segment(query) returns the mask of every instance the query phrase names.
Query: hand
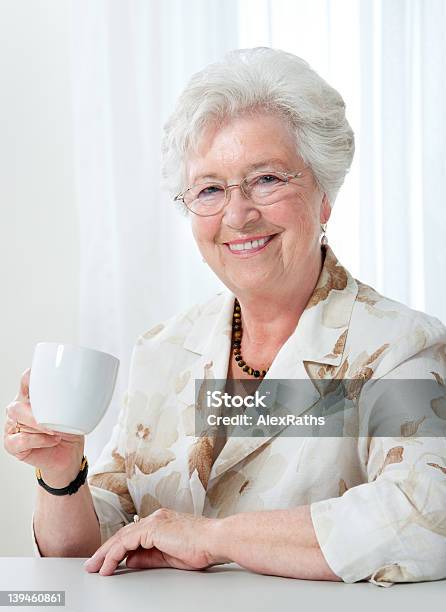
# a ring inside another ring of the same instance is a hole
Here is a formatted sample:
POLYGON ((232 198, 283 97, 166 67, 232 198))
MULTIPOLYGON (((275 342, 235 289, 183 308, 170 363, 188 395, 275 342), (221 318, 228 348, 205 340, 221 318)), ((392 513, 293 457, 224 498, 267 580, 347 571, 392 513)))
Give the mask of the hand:
POLYGON ((137 568, 153 568, 168 567, 187 570, 198 570, 220 563, 230 562, 228 559, 218 558, 211 553, 219 523, 223 519, 215 519, 178 512, 166 508, 162 508, 136 523, 132 523, 122 528, 101 546, 83 566, 89 572, 97 572, 101 575, 111 575, 126 556, 126 567, 137 568))
POLYGON ((75 435, 52 431, 38 425, 32 413, 29 395, 29 382, 31 369, 29 368, 22 374, 19 391, 14 401, 9 404, 6 409, 7 417, 4 428, 4 446, 6 451, 19 460, 41 469, 44 480, 46 474, 51 476, 49 485, 57 486, 55 482, 59 480, 67 485, 77 475, 83 452, 84 442, 84 436, 75 435), (17 433, 16 425, 17 421, 20 425, 20 433, 17 433))

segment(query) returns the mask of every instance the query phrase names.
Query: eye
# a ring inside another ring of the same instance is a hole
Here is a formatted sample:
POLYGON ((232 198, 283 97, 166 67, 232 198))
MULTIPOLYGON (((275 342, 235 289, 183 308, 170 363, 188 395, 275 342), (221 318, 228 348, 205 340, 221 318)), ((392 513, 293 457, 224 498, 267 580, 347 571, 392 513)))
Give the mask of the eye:
POLYGON ((273 183, 276 181, 281 180, 276 175, 268 174, 264 174, 266 175, 262 175, 259 177, 259 181, 263 183, 273 183))
POLYGON ((248 180, 248 182, 251 187, 265 187, 276 186, 284 182, 284 180, 282 176, 272 173, 266 173, 260 174, 255 176, 248 180))
POLYGON ((198 188, 197 199, 211 199, 211 198, 219 195, 224 192, 223 186, 215 184, 207 185, 198 188))

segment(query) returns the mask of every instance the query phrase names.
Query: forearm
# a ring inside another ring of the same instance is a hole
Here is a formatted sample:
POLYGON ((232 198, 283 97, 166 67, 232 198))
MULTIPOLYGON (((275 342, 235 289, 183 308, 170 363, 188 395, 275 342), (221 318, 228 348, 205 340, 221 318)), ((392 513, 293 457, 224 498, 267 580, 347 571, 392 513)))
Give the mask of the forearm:
POLYGON ((241 513, 217 520, 213 525, 213 535, 210 539, 210 555, 217 563, 234 562, 248 569, 259 573, 304 579, 341 581, 341 579, 333 573, 325 560, 319 547, 312 523, 309 505, 286 510, 277 510, 241 513))
MULTIPOLYGON (((46 491, 38 485, 36 508, 34 514, 34 530, 40 553, 45 557, 90 557, 101 544, 100 527, 94 508, 92 497, 87 482, 73 495, 55 496, 46 491)), ((66 482, 58 484, 54 481, 47 483, 57 488, 65 486, 66 482)))

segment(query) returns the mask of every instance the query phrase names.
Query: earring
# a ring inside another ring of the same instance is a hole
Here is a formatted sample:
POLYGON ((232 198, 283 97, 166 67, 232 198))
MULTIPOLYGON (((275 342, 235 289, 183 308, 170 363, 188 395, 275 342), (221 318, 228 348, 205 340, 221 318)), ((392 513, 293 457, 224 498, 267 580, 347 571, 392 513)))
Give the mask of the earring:
POLYGON ((203 256, 202 261, 202 262, 207 263, 207 261, 203 256))
POLYGON ((327 224, 325 222, 324 224, 320 224, 321 231, 323 232, 321 238, 320 243, 323 247, 324 246, 328 245, 328 240, 326 234, 326 228, 327 224))

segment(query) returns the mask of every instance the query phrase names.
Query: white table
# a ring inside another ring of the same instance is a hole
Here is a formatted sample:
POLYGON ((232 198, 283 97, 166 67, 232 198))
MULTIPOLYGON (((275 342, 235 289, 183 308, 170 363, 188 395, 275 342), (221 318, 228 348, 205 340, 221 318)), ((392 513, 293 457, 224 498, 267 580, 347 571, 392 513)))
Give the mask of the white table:
POLYGON ((338 611, 375 612, 393 611, 402 612, 425 610, 435 612, 446 608, 446 581, 406 584, 397 584, 387 589, 366 582, 352 584, 299 580, 256 574, 245 570, 234 564, 222 565, 198 572, 167 569, 133 570, 121 565, 113 576, 103 576, 87 573, 82 566, 84 559, 76 558, 13 558, 2 557, 0 561, 0 590, 64 590, 66 594, 66 607, 0 607, 0 612, 4 610, 52 610, 83 612, 202 612, 261 612, 265 611, 282 612, 318 612, 324 609, 328 612, 338 611))

